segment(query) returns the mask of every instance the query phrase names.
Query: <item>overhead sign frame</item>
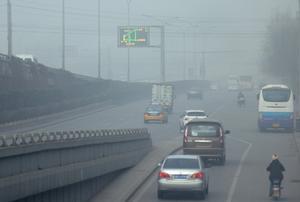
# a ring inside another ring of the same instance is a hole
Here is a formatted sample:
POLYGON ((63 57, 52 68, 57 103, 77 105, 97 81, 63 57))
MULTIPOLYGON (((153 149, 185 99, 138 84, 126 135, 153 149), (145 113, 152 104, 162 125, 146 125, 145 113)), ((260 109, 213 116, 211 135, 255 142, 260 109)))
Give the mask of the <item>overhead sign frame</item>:
POLYGON ((141 48, 150 47, 150 26, 119 26, 118 29, 118 47, 123 48, 141 48))

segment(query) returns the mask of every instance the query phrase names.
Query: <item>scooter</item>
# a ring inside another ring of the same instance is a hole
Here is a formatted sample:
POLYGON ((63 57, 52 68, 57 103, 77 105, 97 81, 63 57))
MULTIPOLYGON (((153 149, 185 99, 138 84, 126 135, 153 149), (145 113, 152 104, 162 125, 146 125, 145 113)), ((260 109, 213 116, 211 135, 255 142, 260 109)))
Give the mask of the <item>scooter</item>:
POLYGON ((245 106, 245 98, 243 97, 239 97, 237 103, 238 101, 238 106, 240 107, 245 106))
POLYGON ((272 188, 271 189, 272 191, 271 196, 273 200, 279 200, 281 196, 281 191, 282 187, 280 187, 280 181, 278 180, 273 180, 272 188))

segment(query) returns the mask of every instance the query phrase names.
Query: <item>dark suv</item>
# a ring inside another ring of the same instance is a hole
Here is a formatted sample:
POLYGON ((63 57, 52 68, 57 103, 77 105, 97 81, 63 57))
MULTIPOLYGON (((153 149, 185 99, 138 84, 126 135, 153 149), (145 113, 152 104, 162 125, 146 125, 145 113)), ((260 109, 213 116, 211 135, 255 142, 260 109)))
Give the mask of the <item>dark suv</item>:
POLYGON ((225 134, 231 133, 228 130, 224 131, 222 124, 218 121, 210 119, 194 119, 187 124, 184 132, 183 145, 183 150, 184 154, 194 154, 202 156, 205 159, 214 159, 219 160, 220 164, 224 165, 226 160, 225 145, 225 134))

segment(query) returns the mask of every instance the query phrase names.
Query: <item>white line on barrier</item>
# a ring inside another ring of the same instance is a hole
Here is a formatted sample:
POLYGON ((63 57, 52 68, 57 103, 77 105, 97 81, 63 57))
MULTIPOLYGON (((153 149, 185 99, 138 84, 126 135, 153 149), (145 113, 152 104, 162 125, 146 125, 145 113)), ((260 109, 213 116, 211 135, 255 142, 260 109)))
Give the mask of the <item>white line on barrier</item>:
POLYGON ((244 152, 242 156, 237 170, 234 176, 233 182, 232 182, 228 196, 226 202, 232 202, 233 197, 236 189, 237 183, 239 179, 239 177, 241 173, 242 167, 243 169, 243 164, 248 155, 249 152, 252 147, 252 143, 249 142, 229 135, 226 137, 228 137, 235 140, 236 141, 243 143, 248 145, 247 149, 244 152))

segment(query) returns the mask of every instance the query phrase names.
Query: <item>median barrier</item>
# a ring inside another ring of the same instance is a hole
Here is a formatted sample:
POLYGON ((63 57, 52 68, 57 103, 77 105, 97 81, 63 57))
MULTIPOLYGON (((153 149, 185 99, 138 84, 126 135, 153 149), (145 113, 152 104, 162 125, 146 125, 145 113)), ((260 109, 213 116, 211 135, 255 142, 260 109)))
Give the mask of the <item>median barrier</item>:
MULTIPOLYGON (((78 183, 89 184, 95 186, 93 183, 103 183, 103 178, 111 179, 111 177, 104 177, 110 174, 133 166, 151 150, 152 144, 151 138, 147 129, 122 129, 118 130, 88 130, 48 132, 0 136, 0 202, 6 202, 20 200, 47 193, 48 195, 52 193, 54 198, 64 198, 62 191, 52 191, 57 189, 65 190, 70 195, 74 192, 78 192, 78 189, 74 189, 78 183)), ((71 202, 73 198, 61 200, 65 202, 71 202)), ((84 193, 86 199, 91 196, 84 193)), ((81 197, 78 201, 84 201, 81 197)), ((95 194, 98 190, 90 194, 95 194)))

